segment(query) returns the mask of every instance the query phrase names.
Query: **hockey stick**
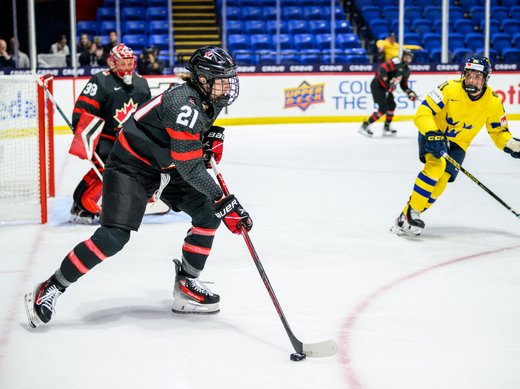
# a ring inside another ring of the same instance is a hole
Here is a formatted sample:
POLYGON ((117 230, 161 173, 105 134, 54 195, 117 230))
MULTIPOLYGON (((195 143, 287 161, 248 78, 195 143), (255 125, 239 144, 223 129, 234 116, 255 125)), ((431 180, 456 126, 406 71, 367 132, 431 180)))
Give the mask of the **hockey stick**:
MULTIPOLYGON (((302 353, 311 357, 326 357, 335 355, 338 350, 338 346, 336 342, 331 340, 315 343, 310 343, 306 344, 297 339, 290 327, 280 305, 266 273, 262 265, 259 257, 248 234, 248 231, 243 227, 241 227, 241 234, 243 237, 259 273, 268 292, 285 329, 294 349, 298 353, 302 353)), ((217 180, 225 195, 228 196, 230 193, 213 157, 210 158, 210 163, 217 180)))
POLYGON ((509 211, 514 214, 518 218, 520 218, 520 214, 511 207, 495 194, 475 177, 465 169, 455 160, 445 152, 443 152, 442 155, 444 158, 456 168, 461 171, 481 188, 496 200, 502 205, 509 211))

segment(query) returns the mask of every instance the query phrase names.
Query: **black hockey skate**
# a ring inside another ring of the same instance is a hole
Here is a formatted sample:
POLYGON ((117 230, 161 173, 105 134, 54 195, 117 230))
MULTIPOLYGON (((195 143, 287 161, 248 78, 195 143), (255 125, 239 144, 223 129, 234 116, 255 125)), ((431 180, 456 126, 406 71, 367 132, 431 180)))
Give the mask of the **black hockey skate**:
POLYGON ((420 213, 409 206, 408 207, 406 214, 402 213, 396 220, 394 226, 391 227, 390 231, 398 235, 402 235, 405 234, 411 236, 419 236, 422 232, 425 226, 424 221, 420 217, 420 213))
POLYGON ((55 311, 55 305, 58 297, 66 290, 57 285, 52 277, 42 283, 37 284, 31 292, 25 294, 25 306, 28 319, 32 328, 35 328, 50 321, 55 311))
POLYGON ((370 123, 369 125, 368 121, 364 121, 358 131, 361 134, 368 137, 372 137, 373 136, 373 132, 369 127, 370 123))
POLYGON ((383 136, 395 136, 397 132, 398 131, 390 127, 390 125, 385 123, 384 125, 383 132, 383 136))
POLYGON ((69 222, 79 224, 98 224, 100 219, 100 214, 94 214, 86 210, 77 203, 73 203, 70 211, 70 215, 69 222))
POLYGON ((175 271, 176 275, 173 293, 173 300, 172 310, 174 313, 189 314, 217 314, 220 310, 219 306, 220 296, 212 292, 199 281, 198 278, 192 278, 179 275, 181 268, 181 262, 174 258, 175 271))

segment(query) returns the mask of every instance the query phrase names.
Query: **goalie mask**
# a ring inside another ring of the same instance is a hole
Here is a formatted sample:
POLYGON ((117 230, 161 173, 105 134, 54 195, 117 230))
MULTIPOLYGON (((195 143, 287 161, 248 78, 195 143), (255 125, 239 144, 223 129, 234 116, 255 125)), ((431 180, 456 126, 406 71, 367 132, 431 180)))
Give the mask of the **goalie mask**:
POLYGON ((110 52, 107 62, 109 67, 112 72, 122 79, 125 84, 130 85, 132 84, 132 75, 136 68, 137 62, 134 54, 131 48, 122 43, 114 47, 110 52))
POLYGON ((229 106, 237 99, 239 92, 239 81, 237 75, 237 65, 231 56, 222 48, 211 46, 205 46, 196 50, 189 60, 188 70, 192 73, 194 81, 206 97, 214 103, 220 106, 229 106))
POLYGON ((489 58, 482 56, 473 56, 466 61, 462 77, 463 89, 472 97, 481 95, 485 89, 491 73, 491 64, 489 58))

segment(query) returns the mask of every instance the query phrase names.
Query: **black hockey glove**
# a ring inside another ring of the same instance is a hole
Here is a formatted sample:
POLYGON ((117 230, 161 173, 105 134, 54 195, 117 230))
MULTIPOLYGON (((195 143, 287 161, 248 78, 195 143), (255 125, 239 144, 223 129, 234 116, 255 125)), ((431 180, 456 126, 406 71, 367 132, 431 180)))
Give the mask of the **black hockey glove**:
POLYGON ((408 90, 406 93, 409 99, 409 100, 414 101, 418 98, 417 94, 412 90, 408 90))
POLYGON ((202 139, 203 147, 203 158, 208 168, 212 167, 209 162, 212 155, 218 165, 222 157, 223 152, 224 132, 225 128, 218 126, 211 126, 203 135, 202 139))
POLYGON ((251 230, 253 223, 247 211, 245 211, 233 194, 231 194, 214 203, 212 206, 216 216, 224 221, 229 230, 235 234, 241 234, 241 227, 245 227, 247 231, 251 230))
POLYGON ((513 158, 520 158, 520 139, 515 138, 511 138, 506 144, 504 148, 505 152, 510 154, 513 158))
POLYGON ((431 153, 437 158, 441 158, 443 152, 447 152, 447 143, 445 135, 440 131, 430 131, 425 134, 426 140, 424 146, 425 151, 431 153))

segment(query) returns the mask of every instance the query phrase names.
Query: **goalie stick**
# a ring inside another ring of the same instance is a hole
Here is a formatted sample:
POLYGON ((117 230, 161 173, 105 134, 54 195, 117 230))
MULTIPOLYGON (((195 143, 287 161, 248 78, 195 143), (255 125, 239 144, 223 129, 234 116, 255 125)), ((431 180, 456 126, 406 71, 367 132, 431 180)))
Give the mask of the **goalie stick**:
POLYGON ((445 152, 443 152, 442 155, 444 158, 456 168, 461 171, 469 178, 481 188, 512 213, 518 218, 520 218, 520 214, 511 207, 495 194, 475 177, 465 169, 455 160, 451 157, 445 152))
MULTIPOLYGON (((73 128, 71 123, 62 110, 54 98, 54 97, 42 80, 37 74, 33 74, 41 88, 42 88, 49 99, 55 107, 71 131, 74 132, 73 128)), ((147 204, 145 214, 149 215, 156 214, 165 214, 171 210, 169 206, 160 199, 156 199, 155 201, 147 204)), ((103 177, 101 173, 95 164, 92 160, 88 160, 101 181, 103 181, 103 177)), ((93 155, 102 168, 104 168, 104 163, 94 150, 93 155)))
MULTIPOLYGON (((297 339, 292 331, 280 305, 266 273, 246 229, 242 226, 241 233, 264 284, 286 331, 294 350, 299 353, 303 353, 308 356, 313 357, 326 357, 335 355, 338 350, 338 345, 333 339, 315 343, 303 343, 297 339)), ((222 176, 219 170, 215 160, 212 155, 210 162, 213 171, 221 188, 227 197, 230 193, 222 176)))

